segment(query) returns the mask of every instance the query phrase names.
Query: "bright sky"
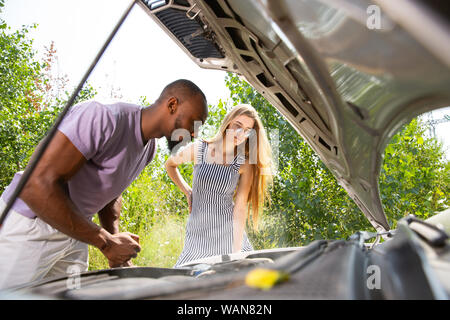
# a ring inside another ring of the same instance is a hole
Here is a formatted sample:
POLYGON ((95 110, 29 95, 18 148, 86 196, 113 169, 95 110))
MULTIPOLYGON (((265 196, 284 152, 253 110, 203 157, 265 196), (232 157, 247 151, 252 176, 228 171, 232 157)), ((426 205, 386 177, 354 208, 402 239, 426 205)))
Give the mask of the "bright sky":
MULTIPOLYGON (((176 79, 185 78, 194 81, 205 93, 210 104, 216 104, 220 98, 226 99, 230 94, 224 83, 225 72, 201 69, 193 62, 139 6, 135 6, 92 74, 89 81, 100 93, 96 98, 104 103, 108 99, 112 86, 119 89, 124 101, 137 103, 140 96, 147 96, 149 102, 153 102, 165 85, 176 79)), ((72 85, 76 85, 94 58, 118 20, 130 3, 130 0, 79 0, 73 1, 63 0, 6 0, 3 16, 9 26, 16 30, 23 25, 39 24, 37 30, 32 31, 30 36, 35 39, 35 49, 44 53, 44 46, 48 46, 54 41, 58 56, 58 67, 60 74, 67 74, 72 85)), ((450 121, 436 126, 436 134, 444 143, 450 160, 450 121)), ((437 119, 450 114, 450 107, 433 112, 433 116, 437 119)))
MULTIPOLYGON (((112 86, 119 88, 124 100, 130 102, 137 103, 140 96, 147 96, 150 103, 155 100, 165 85, 177 79, 184 78, 194 81, 205 93, 210 104, 216 104, 220 98, 226 98, 229 94, 224 82, 225 72, 202 69, 191 60, 139 6, 135 5, 132 11, 92 73, 89 82, 100 92, 96 99, 103 101, 108 97, 112 86)), ((78 0, 74 1, 48 0, 6 0, 3 15, 8 25, 13 29, 17 29, 24 25, 38 24, 38 28, 29 35, 35 39, 34 46, 39 52, 44 52, 44 46, 49 46, 53 40, 57 49, 59 73, 68 75, 71 84, 76 85, 82 77, 106 39, 125 10, 131 2, 127 0, 78 0)))

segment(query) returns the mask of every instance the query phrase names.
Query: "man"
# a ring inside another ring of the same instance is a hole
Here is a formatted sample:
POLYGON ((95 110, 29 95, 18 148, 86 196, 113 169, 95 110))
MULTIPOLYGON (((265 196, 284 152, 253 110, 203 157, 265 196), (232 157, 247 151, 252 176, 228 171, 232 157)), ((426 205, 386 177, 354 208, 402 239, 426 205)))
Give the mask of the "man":
MULTIPOLYGON (((205 95, 194 83, 182 79, 174 82, 165 87, 160 96, 154 104, 146 108, 124 103, 105 105, 92 101, 74 106, 66 116, 5 221, 0 233, 0 289, 7 288, 53 276, 65 274, 76 265, 81 272, 88 269, 88 244, 98 247, 108 260, 111 267, 128 265, 131 258, 135 257, 140 250, 137 236, 127 232, 119 233, 119 222, 121 202, 120 195, 154 157, 156 150, 156 138, 166 137, 170 149, 174 147, 172 132, 176 129, 186 129, 193 137, 195 121, 205 121, 208 113, 205 95), (101 226, 92 222, 91 218, 97 212, 101 226)), ((0 201, 0 209, 4 208, 22 174, 18 172, 11 183, 2 195, 0 201)))

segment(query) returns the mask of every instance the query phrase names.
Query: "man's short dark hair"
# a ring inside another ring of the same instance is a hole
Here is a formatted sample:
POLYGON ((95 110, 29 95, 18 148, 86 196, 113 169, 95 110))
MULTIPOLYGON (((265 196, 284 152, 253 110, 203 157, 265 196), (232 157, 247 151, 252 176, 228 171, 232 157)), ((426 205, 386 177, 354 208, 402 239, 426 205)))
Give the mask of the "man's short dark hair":
POLYGON ((161 93, 160 98, 164 98, 168 97, 173 96, 177 97, 180 101, 180 103, 186 99, 199 94, 201 95, 206 103, 206 96, 202 91, 196 84, 189 80, 183 79, 179 79, 169 84, 163 89, 161 93))

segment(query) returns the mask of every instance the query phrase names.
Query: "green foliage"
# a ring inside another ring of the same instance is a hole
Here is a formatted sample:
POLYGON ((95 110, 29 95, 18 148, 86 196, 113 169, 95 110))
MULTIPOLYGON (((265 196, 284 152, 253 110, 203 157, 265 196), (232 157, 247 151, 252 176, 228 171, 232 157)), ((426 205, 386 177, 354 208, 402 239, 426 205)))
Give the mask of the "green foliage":
MULTIPOLYGON (((0 25, 0 156, 0 191, 4 190, 11 180, 15 172, 19 171, 24 169, 36 145, 45 135, 69 97, 69 92, 65 91, 62 97, 54 97, 46 98, 53 85, 54 80, 49 76, 54 58, 55 51, 50 51, 46 60, 42 62, 35 60, 36 53, 32 47, 33 41, 28 38, 28 32, 37 26, 24 27, 19 30, 12 32, 2 19, 0 25)), ((90 85, 86 85, 78 96, 76 102, 78 102, 92 98, 96 92, 90 85)))
MULTIPOLYGON (((9 28, 3 23, 0 32, 0 138, 1 143, 0 158, 0 186, 2 190, 9 182, 15 172, 23 168, 23 164, 30 154, 31 148, 40 140, 33 127, 35 123, 41 123, 40 116, 36 111, 32 102, 32 95, 37 89, 36 81, 40 76, 42 65, 33 60, 34 54, 32 47, 32 41, 25 38, 29 29, 25 28, 12 33, 8 33, 9 28)), ((41 115, 44 120, 46 115, 41 115)))
MULTIPOLYGON (((147 231, 141 231, 137 234, 141 237, 139 241, 142 249, 137 258, 133 259, 132 263, 137 266, 169 267, 173 267, 183 247, 185 231, 186 219, 167 213, 163 215, 154 216, 152 220, 152 224, 147 231)), ((98 249, 89 245, 89 270, 95 270, 108 268, 108 261, 98 249)), ((129 209, 122 215, 133 215, 133 209, 129 209)), ((94 218, 95 222, 98 223, 98 219, 94 218)), ((122 226, 121 229, 127 229, 122 226)))
MULTIPOLYGON (((164 163, 168 155, 162 151, 157 154, 152 162, 145 168, 141 174, 127 189, 123 194, 123 204, 121 222, 121 229, 129 231, 138 234, 146 234, 152 229, 153 225, 159 221, 161 217, 168 216, 185 217, 188 213, 188 209, 186 200, 184 195, 175 184, 173 184, 164 169, 164 163)), ((188 171, 182 171, 183 167, 180 172, 185 176, 193 175, 188 171)))
MULTIPOLYGON (((227 74, 226 83, 231 92, 233 103, 250 103, 255 107, 268 131, 279 129, 279 167, 271 190, 272 204, 266 207, 262 219, 262 228, 258 232, 250 230, 250 236, 256 248, 262 248, 304 245, 316 239, 345 239, 357 231, 373 229, 368 221, 314 152, 279 113, 279 112, 249 85, 232 74, 227 74)), ((444 160, 442 148, 434 139, 425 137, 426 127, 415 119, 395 136, 392 142, 386 149, 382 171, 380 177, 380 188, 381 196, 389 222, 395 228, 397 220, 410 213, 426 218, 436 212, 449 206, 449 199, 445 196, 449 194, 450 178, 449 162, 444 160)))
POLYGON ((450 170, 450 162, 446 161, 441 143, 435 139, 426 137, 426 129, 420 119, 415 119, 393 138, 391 143, 387 147, 380 177, 381 196, 390 224, 395 227, 397 220, 410 213, 422 218, 426 219, 438 211, 444 210, 450 206, 450 170))

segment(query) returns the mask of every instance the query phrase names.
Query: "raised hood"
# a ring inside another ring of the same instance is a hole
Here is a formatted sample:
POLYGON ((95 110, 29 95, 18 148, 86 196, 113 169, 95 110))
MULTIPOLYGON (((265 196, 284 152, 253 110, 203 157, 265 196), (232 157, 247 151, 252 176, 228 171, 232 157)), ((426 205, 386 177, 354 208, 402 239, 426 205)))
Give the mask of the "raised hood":
POLYGON ((385 146, 402 126, 421 113, 450 105, 450 50, 449 27, 445 12, 436 14, 429 2, 378 0, 374 2, 343 0, 263 0, 259 1, 241 0, 140 0, 140 5, 200 67, 228 71, 240 74, 279 111, 311 146, 376 229, 381 232, 390 229, 380 198, 378 180, 385 146))

